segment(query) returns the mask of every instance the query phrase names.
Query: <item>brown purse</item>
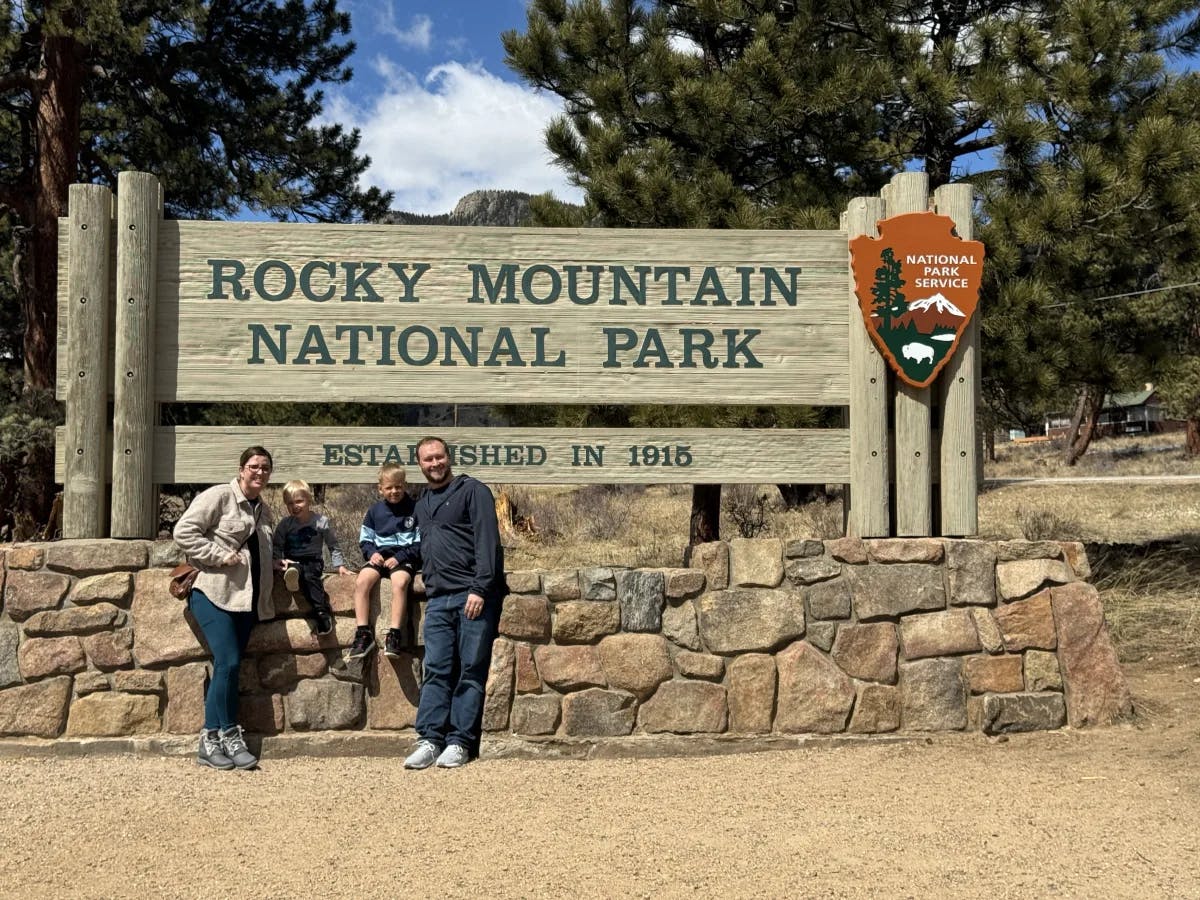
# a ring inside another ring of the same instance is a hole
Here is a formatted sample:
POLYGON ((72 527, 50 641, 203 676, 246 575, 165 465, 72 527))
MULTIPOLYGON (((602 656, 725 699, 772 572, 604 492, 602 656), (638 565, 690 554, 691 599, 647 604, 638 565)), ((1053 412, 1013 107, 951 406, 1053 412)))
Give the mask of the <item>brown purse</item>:
MULTIPOLYGON (((179 599, 187 599, 189 596, 200 570, 188 563, 177 565, 171 572, 168 589, 171 595, 179 599)), ((254 526, 250 533, 238 548, 238 552, 256 535, 259 518, 259 514, 256 508, 254 518, 254 526)))
POLYGON ((176 567, 170 572, 169 591, 172 596, 181 599, 186 599, 190 594, 199 571, 196 567, 185 563, 176 567))

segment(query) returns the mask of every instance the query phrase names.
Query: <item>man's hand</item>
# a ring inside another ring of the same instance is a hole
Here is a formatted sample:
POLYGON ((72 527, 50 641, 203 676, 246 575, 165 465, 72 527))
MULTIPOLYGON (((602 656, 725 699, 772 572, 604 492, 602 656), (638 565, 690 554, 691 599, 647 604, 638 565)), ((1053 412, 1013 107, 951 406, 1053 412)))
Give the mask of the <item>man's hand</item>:
POLYGON ((475 593, 469 593, 464 611, 467 618, 472 620, 478 618, 483 611, 484 603, 484 599, 479 595, 475 593))
POLYGON ((374 566, 380 566, 384 564, 384 560, 382 556, 379 552, 374 552, 367 561, 374 566))

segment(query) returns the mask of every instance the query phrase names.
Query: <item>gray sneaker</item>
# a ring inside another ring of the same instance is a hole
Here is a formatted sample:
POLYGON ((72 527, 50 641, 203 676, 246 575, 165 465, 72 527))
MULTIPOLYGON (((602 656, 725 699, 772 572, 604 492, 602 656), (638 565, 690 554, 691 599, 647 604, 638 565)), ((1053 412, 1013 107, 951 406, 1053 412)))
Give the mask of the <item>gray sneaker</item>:
POLYGON ((236 725, 220 731, 220 739, 223 751, 227 758, 231 760, 231 765, 239 769, 251 769, 257 766, 258 760, 249 750, 245 741, 242 728, 236 725))
POLYGON ((292 593, 296 593, 300 586, 299 581, 300 573, 298 567, 293 565, 286 567, 283 574, 286 589, 292 593))
POLYGON ((466 748, 459 744, 452 743, 447 745, 441 754, 437 757, 436 766, 444 768, 456 768, 466 765, 469 761, 469 754, 466 748))
POLYGON ((439 758, 439 748, 434 742, 423 739, 418 742, 414 750, 405 760, 404 765, 405 769, 425 769, 433 765, 439 758))
POLYGON ((216 729, 210 730, 206 729, 201 731, 197 759, 197 764, 222 770, 234 769, 235 763, 223 752, 223 744, 216 729))

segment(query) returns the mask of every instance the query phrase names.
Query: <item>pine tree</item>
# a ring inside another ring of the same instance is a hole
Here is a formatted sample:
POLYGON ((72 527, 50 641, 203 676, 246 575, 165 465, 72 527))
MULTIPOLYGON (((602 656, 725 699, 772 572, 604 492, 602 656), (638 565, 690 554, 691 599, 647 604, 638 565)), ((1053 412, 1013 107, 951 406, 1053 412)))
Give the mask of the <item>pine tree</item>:
POLYGON ((1026 77, 1015 79, 996 126, 1004 148, 997 171, 981 181, 988 219, 981 235, 989 248, 988 309, 984 319, 985 371, 1014 394, 1060 403, 1071 397, 1074 412, 1065 460, 1073 465, 1095 433, 1105 394, 1142 383, 1168 353, 1159 329, 1133 299, 1141 292, 1167 283, 1200 262, 1200 79, 1170 73, 1163 48, 1194 41, 1195 10, 1186 19, 1167 18, 1164 4, 1125 5, 1094 1, 1068 5, 1049 34, 1029 44, 1026 77))
POLYGON ((234 4, 197 0, 44 0, 20 3, 0 0, 0 211, 12 221, 21 246, 17 288, 24 325, 23 358, 27 388, 48 389, 54 377, 57 226, 72 181, 99 182, 115 188, 117 174, 126 168, 154 172, 163 184, 168 215, 193 217, 234 214, 244 207, 276 217, 336 221, 383 215, 390 199, 375 189, 360 190, 357 180, 370 161, 356 154, 360 136, 335 125, 314 125, 323 108, 321 85, 347 82, 349 17, 337 9, 336 0, 248 0, 234 4))
POLYGON ((1179 272, 1170 280, 1187 287, 1162 290, 1132 299, 1133 311, 1145 324, 1145 332, 1155 337, 1154 343, 1146 348, 1146 353, 1155 360, 1146 377, 1155 383, 1166 413, 1170 417, 1184 420, 1186 424, 1185 449, 1190 456, 1200 455, 1200 296, 1195 288, 1200 272, 1179 272))
POLYGON ((882 265, 875 271, 875 283, 870 292, 875 297, 874 310, 881 320, 880 332, 890 332, 892 319, 903 315, 909 307, 900 289, 904 283, 900 276, 901 270, 900 263, 895 258, 892 248, 888 247, 884 249, 881 255, 882 265))
MULTIPOLYGON (((57 230, 71 182, 103 183, 115 189, 119 171, 137 169, 154 173, 163 185, 168 217, 229 216, 245 208, 278 218, 335 221, 378 218, 386 212, 391 196, 357 185, 370 160, 357 154, 359 135, 335 125, 316 124, 323 107, 321 86, 349 80, 349 19, 332 0, 245 0, 236 4, 201 0, 0 0, 0 237, 8 236, 13 257, 11 290, 0 284, 3 320, 19 320, 21 377, 5 376, 0 417, 41 422, 52 402, 56 349, 57 230), (9 398, 9 384, 20 385, 17 396, 9 398)), ((0 499, 11 499, 15 484, 41 483, 15 500, 27 517, 45 521, 53 477, 40 444, 22 455, 5 452, 0 471, 0 499)), ((45 435, 40 425, 27 433, 45 435)))
MULTIPOLYGON (((830 45, 813 52, 831 33, 811 4, 764 2, 667 2, 535 0, 528 9, 528 32, 503 35, 509 65, 528 82, 563 97, 566 113, 547 130, 547 144, 574 183, 585 189, 585 208, 574 214, 550 198, 534 198, 531 207, 540 224, 625 227, 832 228, 848 197, 877 190, 887 178, 887 152, 878 141, 882 120, 876 99, 885 92, 888 76, 885 63, 858 54, 852 46, 830 45)), ((611 425, 664 424, 664 417, 678 425, 747 425, 765 418, 757 408, 632 409, 596 408, 581 417, 611 425)), ((696 485, 693 490, 691 545, 719 537, 719 485, 696 485)), ((772 421, 818 418, 828 413, 780 410, 765 416, 772 421)))

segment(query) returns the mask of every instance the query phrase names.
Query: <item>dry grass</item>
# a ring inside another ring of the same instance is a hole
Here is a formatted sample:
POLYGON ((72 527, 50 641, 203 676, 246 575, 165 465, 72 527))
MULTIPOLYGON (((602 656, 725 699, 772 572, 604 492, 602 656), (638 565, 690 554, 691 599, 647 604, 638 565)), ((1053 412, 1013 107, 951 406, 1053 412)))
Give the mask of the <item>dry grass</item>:
POLYGON ((690 508, 690 488, 683 486, 589 486, 574 488, 496 487, 511 497, 517 527, 504 537, 507 567, 514 570, 538 568, 568 568, 586 566, 656 567, 681 565, 687 543, 690 508))
POLYGON ((1088 483, 1018 484, 985 490, 979 497, 980 534, 992 538, 1018 538, 1026 536, 1022 523, 1035 528, 1039 538, 1073 539, 1088 542, 1144 543, 1149 541, 1178 539, 1200 534, 1200 484, 1112 483, 1088 483), (1058 534, 1044 527, 1044 521, 1062 523, 1058 534), (1043 527, 1036 527, 1039 516, 1043 521, 1043 527))
POLYGON ((1033 443, 1006 443, 996 445, 996 461, 985 463, 985 478, 1183 475, 1200 475, 1200 458, 1189 458, 1185 452, 1183 431, 1144 437, 1103 438, 1093 441, 1088 450, 1072 468, 1065 464, 1065 443, 1062 439, 1033 443))
POLYGON ((1101 593, 1109 628, 1122 661, 1150 660, 1157 656, 1200 666, 1200 562, 1200 546, 1193 544, 1143 546, 1122 545, 1090 548, 1094 583, 1101 593))

